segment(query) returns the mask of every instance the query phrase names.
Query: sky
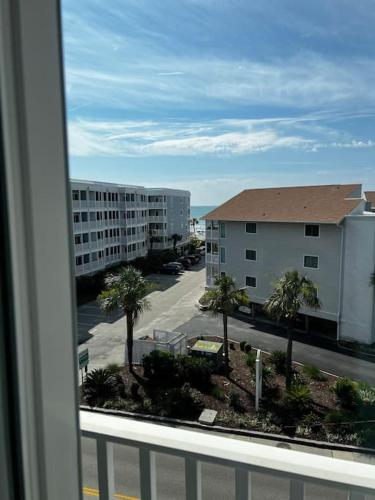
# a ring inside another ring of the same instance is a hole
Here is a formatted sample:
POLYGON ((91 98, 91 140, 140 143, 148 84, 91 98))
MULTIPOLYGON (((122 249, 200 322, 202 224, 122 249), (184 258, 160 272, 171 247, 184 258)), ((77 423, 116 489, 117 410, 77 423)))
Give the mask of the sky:
POLYGON ((128 184, 182 188, 192 191, 192 205, 217 205, 246 188, 296 185, 362 182, 366 189, 375 189, 375 4, 372 0, 162 0, 62 0, 65 81, 67 107, 70 177, 128 184))

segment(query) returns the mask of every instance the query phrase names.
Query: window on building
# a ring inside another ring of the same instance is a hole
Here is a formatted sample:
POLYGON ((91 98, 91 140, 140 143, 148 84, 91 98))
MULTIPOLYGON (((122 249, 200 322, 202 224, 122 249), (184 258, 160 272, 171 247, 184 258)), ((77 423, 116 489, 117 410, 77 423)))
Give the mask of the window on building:
POLYGON ((222 238, 226 238, 226 227, 225 223, 221 222, 220 225, 220 237, 222 238))
POLYGON ((80 222, 80 214, 79 212, 75 212, 73 216, 74 223, 76 223, 80 222))
POLYGON ((75 201, 79 200, 79 191, 77 190, 73 190, 72 193, 72 200, 75 201))
POLYGON ((76 262, 76 266, 82 265, 82 256, 77 256, 75 260, 76 262))
POLYGON ((253 222, 248 222, 247 224, 246 222, 246 227, 245 229, 246 233, 254 234, 257 233, 257 224, 253 222))
POLYGON ((80 234, 76 234, 74 238, 75 238, 75 244, 78 245, 76 244, 81 244, 81 236, 80 234))
POLYGON ((221 277, 225 277, 226 275, 227 274, 223 271, 221 271, 220 274, 221 277))
POLYGON ((218 243, 214 243, 213 241, 212 246, 212 254, 216 254, 217 256, 219 248, 218 246, 218 243))
POLYGON ((246 249, 246 257, 245 255, 246 260, 250 260, 255 261, 257 260, 257 254, 256 250, 248 249, 246 249))
POLYGON ((254 288, 257 286, 257 281, 256 277, 250 276, 246 276, 246 286, 254 288))
POLYGON ((93 191, 89 191, 89 199, 90 201, 94 201, 95 199, 95 192, 93 191))
POLYGON ((308 237, 319 237, 320 235, 320 226, 317 224, 306 224, 305 227, 305 236, 308 237))
POLYGON ((81 214, 81 218, 82 222, 87 222, 88 220, 88 213, 86 212, 82 212, 81 214))
POLYGON ((90 212, 90 221, 95 221, 96 219, 96 217, 95 212, 90 212))
POLYGON ((221 263, 225 263, 226 259, 226 251, 225 247, 220 247, 220 261, 221 263))
POLYGON ((91 240, 92 242, 97 241, 97 236, 96 232, 92 232, 91 235, 91 240))
POLYGON ((81 201, 86 201, 87 199, 87 192, 85 190, 81 190, 80 193, 80 197, 81 201))
POLYGON ((313 256, 305 255, 304 258, 304 267, 307 268, 312 268, 317 269, 319 266, 319 257, 317 256, 313 256))
POLYGON ((84 264, 86 264, 90 262, 90 254, 84 254, 83 259, 84 264))
POLYGON ((88 233, 84 233, 82 236, 82 239, 83 243, 87 243, 89 240, 89 235, 88 233))

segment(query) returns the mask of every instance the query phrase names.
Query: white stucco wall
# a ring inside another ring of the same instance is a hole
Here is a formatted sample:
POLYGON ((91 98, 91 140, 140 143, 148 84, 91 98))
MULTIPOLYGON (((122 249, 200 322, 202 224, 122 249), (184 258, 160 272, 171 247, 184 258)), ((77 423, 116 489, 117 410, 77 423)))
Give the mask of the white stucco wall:
POLYGON ((370 274, 374 272, 375 254, 375 214, 369 215, 354 215, 346 217, 344 224, 344 254, 342 276, 342 293, 341 316, 339 331, 340 338, 354 340, 365 343, 371 343, 375 342, 374 333, 374 290, 369 285, 370 274))

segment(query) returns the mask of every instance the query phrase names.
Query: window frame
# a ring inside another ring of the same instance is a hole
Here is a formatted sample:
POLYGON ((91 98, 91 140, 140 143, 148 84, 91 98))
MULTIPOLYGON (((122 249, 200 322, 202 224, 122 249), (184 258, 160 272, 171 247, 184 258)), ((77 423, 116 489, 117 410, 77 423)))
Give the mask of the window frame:
POLYGON ((257 276, 253 276, 247 275, 245 277, 245 286, 251 288, 257 288, 258 283, 257 278, 257 276), (256 280, 255 281, 255 286, 251 285, 249 285, 247 284, 247 280, 248 278, 256 280))
POLYGON ((320 267, 320 259, 318 255, 304 254, 303 257, 303 268, 306 269, 318 270, 320 267), (305 264, 305 258, 307 257, 312 257, 317 259, 317 267, 313 267, 307 266, 305 264))
POLYGON ((246 262, 257 262, 258 258, 257 249, 250 248, 252 249, 246 248, 244 254, 244 258, 246 262), (250 251, 255 252, 255 259, 248 259, 247 256, 247 251, 250 251))
POLYGON ((226 264, 226 247, 222 246, 220 246, 219 249, 219 260, 220 264, 226 264), (224 260, 222 260, 222 256, 224 256, 224 260))
POLYGON ((245 222, 245 234, 258 234, 258 224, 257 222, 253 222, 249 221, 250 222, 245 222), (248 232, 247 229, 247 225, 249 224, 254 224, 255 226, 255 231, 253 232, 248 232))
POLYGON ((310 238, 319 239, 320 237, 321 231, 320 224, 305 223, 304 226, 304 237, 306 238, 310 238), (308 226, 317 226, 318 228, 318 236, 311 235, 307 235, 306 232, 306 230, 308 226))

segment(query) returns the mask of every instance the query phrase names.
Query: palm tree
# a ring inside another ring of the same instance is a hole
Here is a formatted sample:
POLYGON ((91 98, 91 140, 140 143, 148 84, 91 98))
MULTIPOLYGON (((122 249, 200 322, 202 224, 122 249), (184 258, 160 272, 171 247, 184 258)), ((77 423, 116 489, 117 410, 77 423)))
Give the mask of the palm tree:
POLYGON ((272 317, 278 320, 284 319, 287 323, 287 337, 288 339, 286 361, 286 387, 289 389, 291 385, 292 375, 292 357, 293 331, 298 313, 303 306, 315 309, 321 308, 321 304, 317 296, 317 289, 313 282, 305 276, 301 275, 296 270, 286 272, 275 284, 273 292, 264 305, 265 311, 272 317))
POLYGON ((175 233, 171 236, 171 238, 173 241, 173 249, 176 254, 176 250, 177 242, 182 240, 182 235, 175 233))
POLYGON ((151 288, 140 272, 133 267, 131 266, 121 268, 118 274, 110 274, 106 277, 105 282, 106 288, 98 297, 101 307, 105 311, 112 311, 116 309, 121 309, 126 313, 127 335, 127 350, 129 366, 130 371, 133 371, 133 332, 134 326, 137 320, 144 311, 150 309, 150 303, 146 297, 151 288))
POLYGON ((229 361, 228 338, 228 315, 231 314, 236 306, 248 304, 249 298, 244 289, 238 289, 236 288, 234 279, 230 276, 225 275, 216 278, 214 283, 216 288, 208 291, 206 294, 208 305, 208 309, 215 315, 222 314, 224 338, 224 350, 225 372, 227 377, 229 374, 229 361))
POLYGON ((191 220, 190 218, 190 223, 193 227, 193 234, 195 235, 196 230, 196 226, 199 222, 200 221, 196 218, 192 218, 191 220))

